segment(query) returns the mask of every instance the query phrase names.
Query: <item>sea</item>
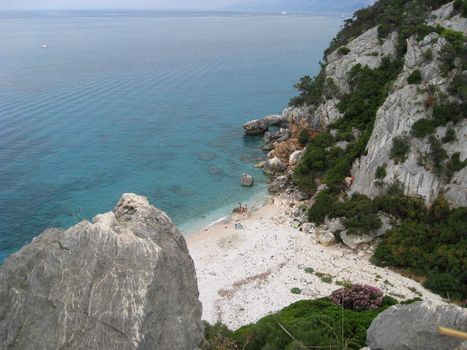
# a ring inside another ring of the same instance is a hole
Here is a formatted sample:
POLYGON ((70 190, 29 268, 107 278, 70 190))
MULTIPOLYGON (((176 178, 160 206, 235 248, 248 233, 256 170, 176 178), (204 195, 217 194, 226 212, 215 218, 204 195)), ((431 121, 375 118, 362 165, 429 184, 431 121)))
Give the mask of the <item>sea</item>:
POLYGON ((316 75, 325 48, 343 23, 340 16, 250 14, 246 13, 125 11, 50 11, 46 12, 0 12, 0 262, 26 244, 48 227, 68 227, 84 219, 91 220, 95 214, 112 210, 122 193, 131 192, 147 196, 151 203, 165 211, 185 234, 189 234, 228 214, 239 201, 254 207, 266 197, 267 178, 253 165, 266 156, 261 150, 261 137, 244 137, 242 126, 244 122, 271 114, 280 114, 297 91, 292 87, 302 75, 316 75), (239 186, 242 173, 254 175, 255 183, 250 189, 239 186))

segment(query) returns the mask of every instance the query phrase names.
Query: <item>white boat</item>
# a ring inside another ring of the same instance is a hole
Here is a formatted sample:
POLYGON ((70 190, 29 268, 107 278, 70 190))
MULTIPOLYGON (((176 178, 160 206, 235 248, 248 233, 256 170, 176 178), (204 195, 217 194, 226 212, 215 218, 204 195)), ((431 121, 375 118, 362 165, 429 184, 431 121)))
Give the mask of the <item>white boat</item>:
POLYGON ((285 11, 281 12, 281 15, 285 15, 289 14, 285 11))
POLYGON ((42 48, 46 49, 50 47, 46 44, 42 44, 41 47, 42 48))

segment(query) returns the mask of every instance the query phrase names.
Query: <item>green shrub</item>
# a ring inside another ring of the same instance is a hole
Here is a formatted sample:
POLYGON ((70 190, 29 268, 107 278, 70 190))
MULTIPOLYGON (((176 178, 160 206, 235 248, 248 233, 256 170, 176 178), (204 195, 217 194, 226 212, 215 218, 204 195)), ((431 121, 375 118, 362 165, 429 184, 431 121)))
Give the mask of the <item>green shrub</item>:
POLYGON ((446 298, 451 298, 458 299, 462 297, 462 287, 460 281, 456 278, 450 274, 438 274, 430 275, 423 285, 426 288, 446 298))
POLYGON ((316 196, 314 204, 308 209, 308 220, 317 224, 321 224, 324 222, 326 215, 332 215, 334 208, 336 204, 336 200, 335 195, 331 194, 329 190, 326 190, 321 192, 316 196))
POLYGON ((324 283, 326 283, 331 284, 333 280, 332 276, 328 275, 325 275, 321 277, 320 280, 324 283))
POLYGON ((301 294, 302 290, 299 288, 295 287, 290 290, 292 294, 301 294))
POLYGON ((309 138, 309 134, 308 129, 302 129, 300 132, 299 136, 298 141, 301 146, 306 146, 308 144, 309 138))
POLYGON ((463 16, 467 16, 467 0, 455 0, 454 3, 454 7, 455 11, 459 13, 463 16))
POLYGON ((358 235, 368 234, 381 227, 382 223, 378 215, 378 209, 372 200, 367 197, 367 196, 355 193, 343 203, 337 203, 331 217, 342 217, 344 226, 347 228, 349 234, 358 235))
POLYGON ((457 123, 466 117, 465 108, 467 107, 465 104, 457 103, 450 103, 438 104, 433 107, 433 112, 432 116, 434 121, 434 126, 443 126, 450 122, 457 123))
POLYGON ((337 53, 341 56, 347 55, 351 51, 348 47, 344 46, 343 46, 338 49, 337 53))
POLYGON ((464 66, 467 61, 467 59, 465 56, 466 53, 465 38, 462 32, 455 31, 450 29, 445 29, 441 35, 449 42, 441 48, 440 57, 443 63, 442 67, 442 74, 445 76, 453 69, 456 67, 456 59, 459 58, 462 66, 464 66))
POLYGON ((439 25, 435 27, 430 26, 423 24, 418 24, 416 27, 417 41, 420 41, 424 39, 429 34, 434 32, 440 34, 444 31, 444 28, 439 25))
POLYGON ((423 138, 433 133, 434 133, 435 129, 434 122, 425 118, 423 118, 418 120, 412 125, 411 132, 412 135, 418 138, 423 138))
POLYGON ((307 273, 312 274, 314 271, 315 270, 311 267, 307 267, 303 270, 307 273))
POLYGON ((467 250, 467 223, 465 219, 467 208, 459 208, 451 209, 446 199, 441 195, 433 204, 429 211, 421 209, 414 199, 379 198, 378 202, 388 212, 400 218, 400 223, 384 234, 383 240, 376 249, 372 259, 377 265, 408 268, 414 272, 428 276, 429 280, 436 275, 450 275, 450 277, 443 276, 443 281, 451 281, 445 284, 442 288, 438 282, 442 279, 436 277, 425 286, 445 296, 448 292, 453 298, 467 298, 467 279, 464 279, 463 271, 467 271, 467 260, 464 255, 467 250), (404 213, 399 212, 402 202, 412 203, 404 213))
POLYGON ((375 173, 375 178, 380 180, 384 179, 387 175, 387 171, 386 170, 387 166, 385 163, 384 165, 378 166, 375 173))
POLYGON ((293 86, 299 91, 299 96, 292 98, 289 103, 290 106, 299 106, 304 104, 313 105, 318 105, 322 100, 322 96, 324 88, 325 82, 325 75, 324 66, 322 66, 320 73, 316 77, 312 78, 309 76, 305 76, 300 79, 298 83, 293 86))
POLYGON ((212 325, 205 321, 203 321, 204 327, 204 335, 206 342, 201 346, 202 350, 236 350, 240 349, 237 344, 232 338, 233 332, 227 328, 224 324, 218 323, 212 325))
POLYGON ((418 68, 411 73, 407 79, 407 82, 410 84, 420 84, 422 81, 422 77, 421 72, 418 68))
POLYGON ((466 166, 467 166, 467 158, 462 161, 460 159, 460 152, 455 152, 451 157, 449 161, 447 162, 446 167, 446 179, 448 183, 451 182, 453 175, 457 172, 461 170, 466 166))
POLYGON ((467 99, 467 74, 459 73, 454 76, 448 89, 449 93, 453 96, 458 98, 459 100, 464 101, 464 111, 465 109, 465 102, 467 99))
POLYGON ((405 220, 410 219, 408 220, 424 221, 427 217, 427 210, 424 202, 422 198, 405 196, 399 192, 400 193, 391 193, 377 197, 373 200, 377 210, 385 213, 397 219, 405 220))
POLYGON ((442 139, 443 144, 444 143, 447 143, 452 142, 456 140, 456 133, 454 129, 452 128, 448 128, 445 135, 442 139))
POLYGON ((423 56, 425 60, 430 61, 434 60, 433 59, 433 52, 431 48, 430 48, 426 50, 422 53, 422 57, 423 56))
POLYGON ((294 340, 284 330, 288 332, 303 345, 344 349, 346 339, 353 339, 348 345, 347 349, 359 349, 366 344, 366 333, 372 321, 377 315, 388 307, 395 304, 395 299, 384 297, 382 306, 376 310, 356 311, 345 309, 332 303, 328 298, 300 301, 289 306, 277 313, 264 317, 256 323, 241 328, 234 332, 233 337, 245 350, 274 349, 278 350, 287 349, 301 349, 294 340))
POLYGON ((393 139, 392 147, 390 153, 390 158, 394 160, 396 164, 400 162, 403 163, 407 159, 407 155, 410 150, 410 142, 407 136, 398 136, 393 139))
POLYGON ((444 165, 443 167, 444 162, 448 157, 446 150, 442 147, 442 143, 433 135, 431 135, 429 139, 430 145, 430 150, 429 154, 428 154, 434 165, 434 169, 436 174, 440 175, 443 171, 444 169, 444 165))

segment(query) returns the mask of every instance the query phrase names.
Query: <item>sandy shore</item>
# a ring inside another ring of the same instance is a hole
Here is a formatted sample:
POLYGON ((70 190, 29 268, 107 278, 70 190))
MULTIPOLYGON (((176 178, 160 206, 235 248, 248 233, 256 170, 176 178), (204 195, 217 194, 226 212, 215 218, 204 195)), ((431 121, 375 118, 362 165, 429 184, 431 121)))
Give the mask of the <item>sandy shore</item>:
POLYGON ((387 269, 374 266, 368 260, 368 254, 357 254, 343 246, 324 247, 315 242, 312 234, 306 234, 290 226, 284 216, 281 205, 272 203, 251 212, 249 218, 241 220, 244 229, 236 230, 232 221, 218 223, 193 235, 187 237, 188 246, 195 263, 201 300, 203 305, 203 318, 211 323, 221 321, 233 329, 255 321, 266 315, 279 310, 301 299, 312 299, 329 295, 334 290, 341 287, 335 282, 349 281, 377 286, 386 293, 399 299, 412 298, 421 295, 427 299, 441 299, 429 292, 416 282, 387 269), (331 284, 321 281, 320 274, 329 274, 332 278, 331 284), (296 287, 301 289, 301 295, 291 294, 291 289, 296 287), (304 272, 306 267, 311 267, 315 273, 304 272))

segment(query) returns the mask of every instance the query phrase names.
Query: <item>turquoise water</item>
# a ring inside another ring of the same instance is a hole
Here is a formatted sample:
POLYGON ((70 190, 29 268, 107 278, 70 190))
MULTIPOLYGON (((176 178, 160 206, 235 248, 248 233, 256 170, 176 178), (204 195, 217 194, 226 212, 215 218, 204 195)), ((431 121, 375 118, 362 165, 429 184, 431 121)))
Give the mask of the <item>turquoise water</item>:
POLYGON ((66 227, 100 212, 111 210, 122 193, 133 192, 148 196, 151 202, 164 210, 187 232, 227 212, 239 201, 248 202, 265 194, 266 179, 252 166, 262 155, 259 138, 243 138, 241 123, 267 114, 280 113, 294 92, 292 86, 302 74, 315 74, 323 51, 340 25, 340 18, 258 16, 218 14, 76 12, 72 13, 24 14, 0 13, 0 223, 0 261, 29 241, 47 227, 66 227), (256 183, 253 188, 240 188, 239 180, 243 171, 255 175, 256 183), (40 48, 43 43, 50 45, 48 49, 40 48))

